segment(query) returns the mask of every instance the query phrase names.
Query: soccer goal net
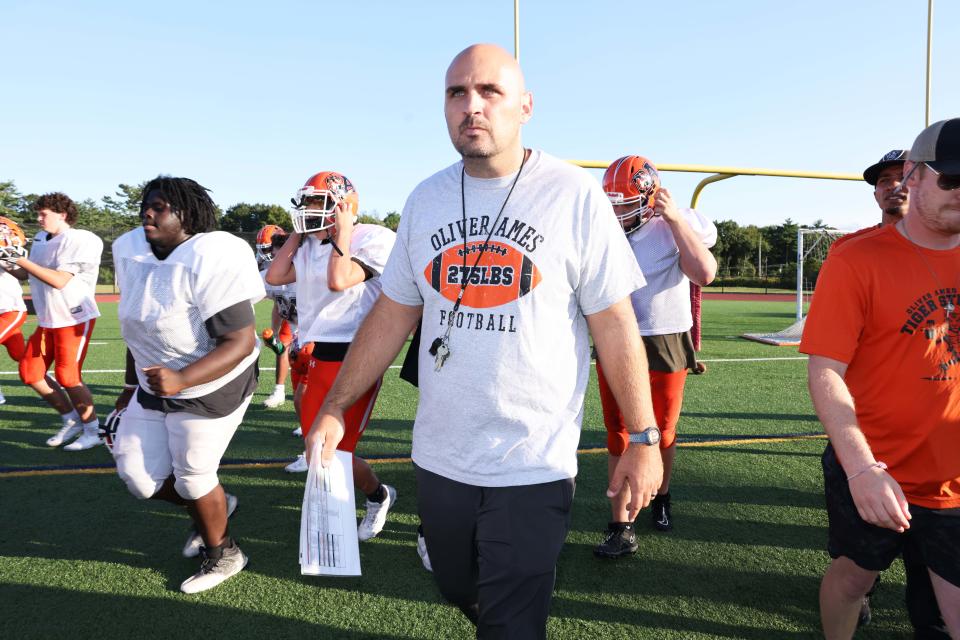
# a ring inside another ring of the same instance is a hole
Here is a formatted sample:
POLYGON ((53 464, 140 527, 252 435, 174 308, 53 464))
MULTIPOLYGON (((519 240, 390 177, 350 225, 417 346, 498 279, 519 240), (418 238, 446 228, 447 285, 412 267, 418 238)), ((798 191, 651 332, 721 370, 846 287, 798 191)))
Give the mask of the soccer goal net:
POLYGON ((817 276, 831 246, 838 238, 849 232, 828 228, 799 228, 797 236, 796 283, 796 305, 795 322, 780 331, 768 333, 747 333, 741 336, 747 339, 776 346, 795 346, 800 344, 805 320, 804 312, 814 291, 817 276))

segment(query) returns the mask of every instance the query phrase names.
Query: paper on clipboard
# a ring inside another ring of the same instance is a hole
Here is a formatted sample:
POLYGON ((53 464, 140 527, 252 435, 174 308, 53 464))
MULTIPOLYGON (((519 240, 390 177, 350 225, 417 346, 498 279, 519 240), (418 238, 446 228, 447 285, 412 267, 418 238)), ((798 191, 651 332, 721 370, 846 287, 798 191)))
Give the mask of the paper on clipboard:
POLYGON ((320 464, 320 447, 311 457, 305 489, 302 511, 300 539, 300 562, 302 575, 361 576, 361 571, 357 531, 354 486, 352 472, 352 454, 337 450, 330 466, 324 469, 320 464))

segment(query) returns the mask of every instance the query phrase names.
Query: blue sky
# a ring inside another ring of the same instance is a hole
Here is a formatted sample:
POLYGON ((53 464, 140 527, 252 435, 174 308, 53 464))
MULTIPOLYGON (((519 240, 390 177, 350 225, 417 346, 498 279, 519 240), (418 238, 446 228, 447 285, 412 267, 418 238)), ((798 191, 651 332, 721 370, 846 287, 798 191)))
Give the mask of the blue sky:
MULTIPOLYGON (((513 2, 291 2, 60 2, 0 0, 0 51, 6 92, 0 104, 0 180, 13 179, 22 192, 64 191, 78 199, 112 194, 117 183, 136 183, 162 173, 192 177, 209 187, 224 208, 241 201, 285 204, 307 176, 319 170, 341 170, 358 186, 362 209, 380 213, 401 209, 409 191, 422 179, 457 159, 447 137, 442 114, 443 75, 452 56, 472 42, 495 42, 513 50, 513 2)), ((751 0, 664 2, 584 2, 521 0, 521 62, 536 105, 523 142, 560 157, 609 161, 630 152, 645 155, 656 162, 858 173, 891 148, 908 146, 923 126, 927 3, 922 0, 809 0, 799 3, 751 0)), ((869 187, 864 184, 740 176, 706 188, 699 208, 712 218, 759 224, 821 219, 842 229, 860 228, 880 219, 869 187)), ((935 7, 932 121, 960 115, 960 82, 948 63, 960 59, 960 2, 940 0, 935 7)), ((684 203, 702 175, 667 173, 663 180, 684 203)))

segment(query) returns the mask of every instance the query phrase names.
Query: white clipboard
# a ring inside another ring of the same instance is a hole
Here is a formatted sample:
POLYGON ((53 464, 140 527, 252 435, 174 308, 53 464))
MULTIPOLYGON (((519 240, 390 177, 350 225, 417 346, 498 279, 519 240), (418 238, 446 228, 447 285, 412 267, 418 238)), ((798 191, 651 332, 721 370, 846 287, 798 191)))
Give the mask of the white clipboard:
POLYGON ((302 575, 346 576, 361 576, 351 452, 336 451, 330 466, 324 469, 320 464, 320 446, 312 454, 307 477, 302 510, 300 538, 300 563, 302 575))

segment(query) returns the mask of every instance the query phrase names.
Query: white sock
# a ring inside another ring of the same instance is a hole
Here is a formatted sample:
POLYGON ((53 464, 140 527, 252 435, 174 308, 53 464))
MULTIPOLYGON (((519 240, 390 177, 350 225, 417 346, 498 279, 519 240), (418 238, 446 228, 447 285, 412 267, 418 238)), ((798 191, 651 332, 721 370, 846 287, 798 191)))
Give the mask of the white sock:
POLYGON ((99 428, 99 420, 95 417, 92 421, 83 423, 84 433, 88 435, 94 435, 98 434, 99 428))
POLYGON ((285 395, 285 385, 280 384, 276 384, 275 387, 274 392, 277 393, 284 393, 285 395))
POLYGON ((63 420, 64 425, 68 425, 72 421, 74 424, 82 422, 81 418, 76 410, 72 410, 72 411, 66 414, 61 414, 62 422, 63 420))

